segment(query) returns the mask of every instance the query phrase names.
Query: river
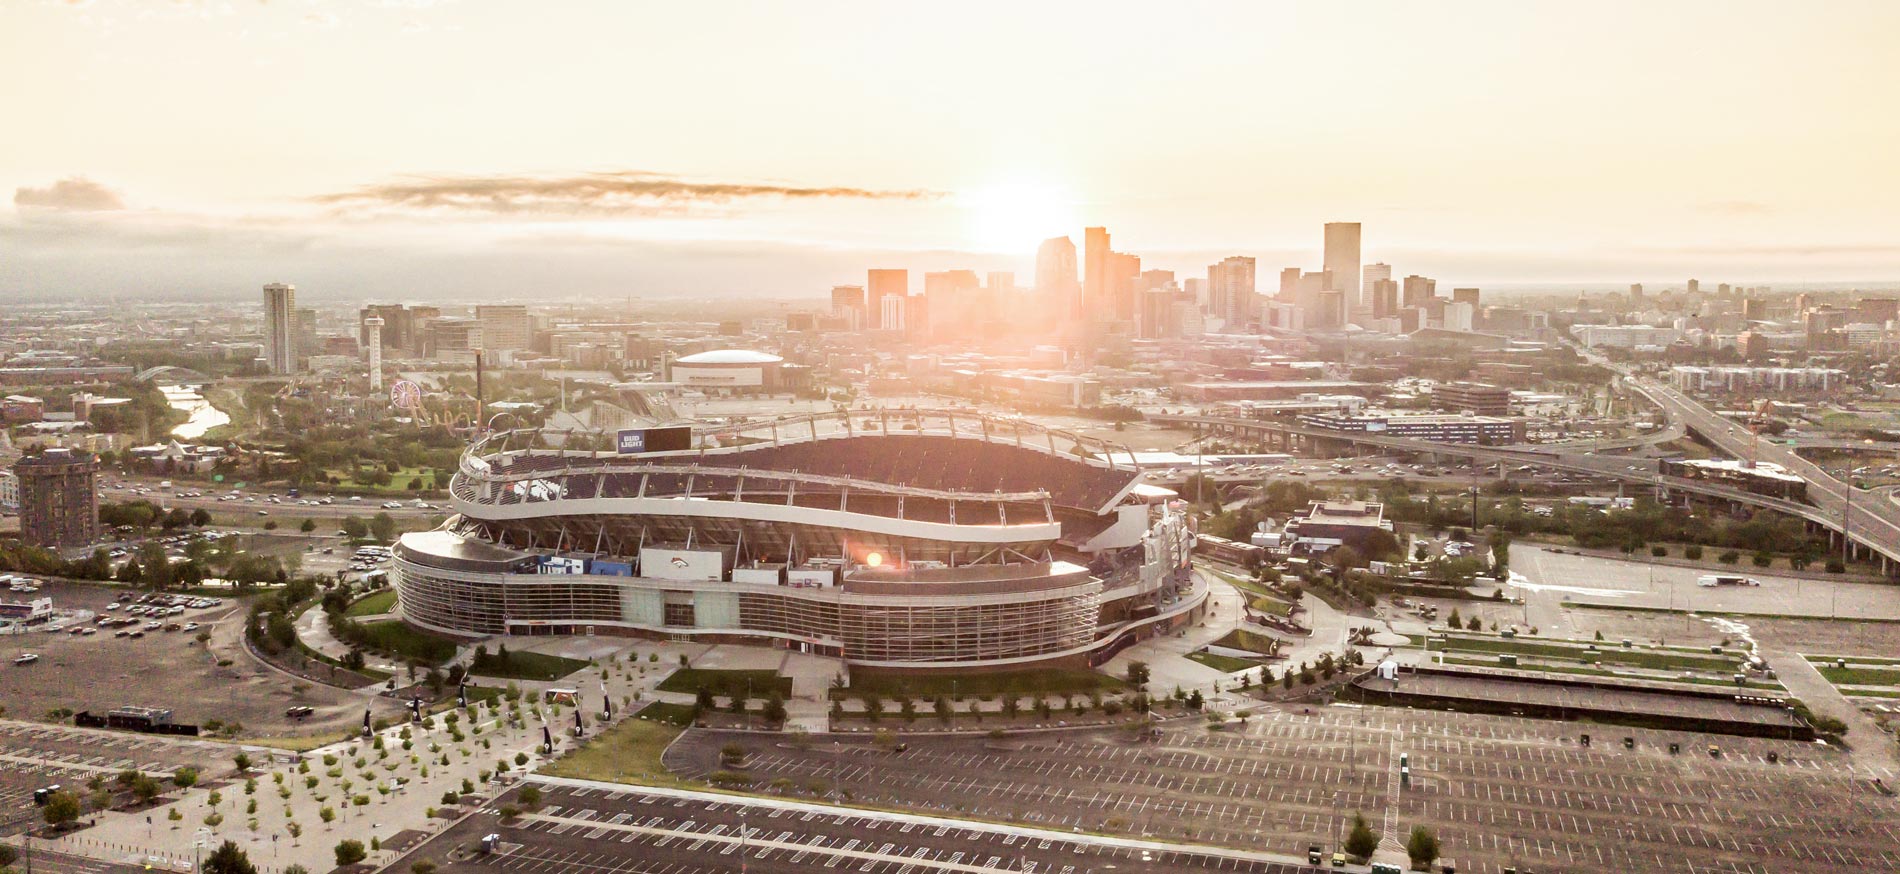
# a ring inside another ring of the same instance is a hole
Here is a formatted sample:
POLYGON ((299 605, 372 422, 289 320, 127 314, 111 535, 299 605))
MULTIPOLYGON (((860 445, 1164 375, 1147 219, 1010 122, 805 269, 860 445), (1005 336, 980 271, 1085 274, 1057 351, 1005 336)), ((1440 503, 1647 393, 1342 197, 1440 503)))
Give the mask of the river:
POLYGON ((160 388, 170 406, 189 415, 188 420, 172 429, 171 436, 183 441, 194 441, 202 438, 209 430, 230 423, 229 415, 210 404, 201 393, 203 386, 174 385, 160 388))

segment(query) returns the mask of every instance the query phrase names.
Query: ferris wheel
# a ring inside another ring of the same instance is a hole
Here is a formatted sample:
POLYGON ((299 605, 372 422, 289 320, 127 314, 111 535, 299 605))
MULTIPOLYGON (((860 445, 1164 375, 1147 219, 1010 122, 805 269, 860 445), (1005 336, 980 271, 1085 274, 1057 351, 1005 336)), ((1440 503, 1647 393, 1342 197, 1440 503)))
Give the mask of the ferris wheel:
POLYGON ((400 410, 406 411, 411 416, 415 415, 422 407, 422 392, 420 387, 415 381, 403 379, 393 382, 390 387, 390 404, 400 410))

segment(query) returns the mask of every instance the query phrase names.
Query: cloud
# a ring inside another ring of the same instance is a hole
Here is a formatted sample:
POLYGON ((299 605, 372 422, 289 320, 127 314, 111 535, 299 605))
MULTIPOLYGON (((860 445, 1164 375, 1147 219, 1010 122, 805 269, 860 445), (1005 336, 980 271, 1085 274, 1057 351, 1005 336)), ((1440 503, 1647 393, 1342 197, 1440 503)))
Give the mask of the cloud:
POLYGON ((13 201, 16 207, 72 211, 108 211, 125 209, 125 204, 118 193, 105 186, 82 177, 70 177, 58 181, 46 188, 21 187, 16 189, 13 201))
POLYGON ((940 193, 917 190, 883 190, 848 187, 813 187, 763 183, 696 181, 665 174, 636 171, 623 171, 556 177, 506 176, 415 177, 312 198, 317 202, 334 205, 346 211, 388 208, 421 212, 524 216, 644 216, 679 215, 697 205, 761 199, 824 199, 913 200, 939 197, 940 193))

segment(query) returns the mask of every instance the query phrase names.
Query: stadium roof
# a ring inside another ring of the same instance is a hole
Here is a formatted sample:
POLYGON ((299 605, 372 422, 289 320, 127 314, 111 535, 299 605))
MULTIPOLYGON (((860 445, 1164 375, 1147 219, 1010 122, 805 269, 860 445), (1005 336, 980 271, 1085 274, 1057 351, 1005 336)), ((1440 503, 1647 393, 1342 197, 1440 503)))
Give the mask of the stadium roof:
POLYGON ((681 357, 675 360, 675 364, 702 365, 761 365, 782 363, 783 359, 778 356, 753 350, 733 349, 723 349, 703 352, 681 357))

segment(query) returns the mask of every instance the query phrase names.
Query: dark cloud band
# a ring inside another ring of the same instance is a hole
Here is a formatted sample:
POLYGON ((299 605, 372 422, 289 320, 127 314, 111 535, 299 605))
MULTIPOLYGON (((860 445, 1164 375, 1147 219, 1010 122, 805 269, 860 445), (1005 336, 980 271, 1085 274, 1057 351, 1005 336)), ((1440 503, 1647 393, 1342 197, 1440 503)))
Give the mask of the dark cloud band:
POLYGON ((848 187, 814 187, 773 184, 696 181, 663 174, 630 171, 557 177, 498 176, 420 177, 361 187, 350 191, 319 196, 313 200, 351 210, 385 208, 419 211, 509 215, 673 215, 700 203, 722 204, 751 199, 823 199, 912 200, 938 197, 936 192, 912 190, 883 190, 848 187))

